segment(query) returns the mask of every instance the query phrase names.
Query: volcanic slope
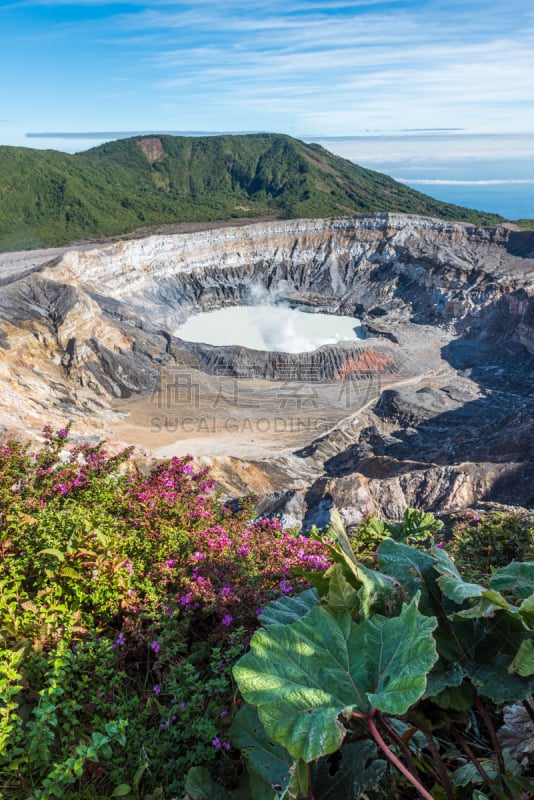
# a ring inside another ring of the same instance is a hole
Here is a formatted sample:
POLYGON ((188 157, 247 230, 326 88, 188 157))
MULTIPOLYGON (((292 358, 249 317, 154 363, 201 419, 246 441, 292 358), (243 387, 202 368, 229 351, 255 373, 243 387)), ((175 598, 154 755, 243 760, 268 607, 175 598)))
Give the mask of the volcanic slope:
POLYGON ((415 191, 385 175, 364 168, 332 154, 317 144, 307 144, 285 135, 257 134, 202 137, 145 136, 114 141, 75 155, 27 148, 0 147, 0 250, 19 250, 58 245, 82 239, 100 239, 160 224, 258 217, 283 218, 315 218, 381 211, 411 213, 484 225, 498 223, 502 218, 441 202, 415 191))
POLYGON ((11 254, 0 255, 0 270, 8 262, 0 293, 0 437, 22 430, 38 432, 46 421, 58 429, 72 419, 76 436, 107 436, 117 444, 140 444, 157 457, 191 453, 208 458, 220 485, 230 497, 252 490, 264 498, 265 509, 293 515, 294 522, 322 522, 321 511, 334 503, 348 525, 358 522, 367 509, 398 519, 408 504, 443 512, 484 500, 532 507, 534 455, 532 376, 534 372, 534 234, 503 227, 482 228, 399 214, 374 214, 351 218, 273 221, 172 236, 155 236, 58 254, 33 267, 11 263, 11 254), (218 308, 253 304, 259 288, 287 306, 358 317, 367 328, 368 338, 300 354, 252 351, 244 347, 215 347, 181 341, 174 332, 189 315, 218 308))

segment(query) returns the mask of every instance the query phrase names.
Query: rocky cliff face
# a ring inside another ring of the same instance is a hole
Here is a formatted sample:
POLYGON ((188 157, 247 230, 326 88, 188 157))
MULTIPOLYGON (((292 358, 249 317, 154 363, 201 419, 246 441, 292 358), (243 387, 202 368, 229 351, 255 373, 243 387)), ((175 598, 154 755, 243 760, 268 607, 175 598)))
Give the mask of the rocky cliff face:
MULTIPOLYGON (((274 424, 265 431, 256 457, 233 459, 238 433, 228 443, 228 454, 215 457, 214 468, 229 494, 251 488, 264 494, 271 508, 291 508, 295 518, 315 519, 332 501, 342 508, 347 522, 355 522, 368 507, 398 517, 408 504, 443 509, 481 498, 533 503, 528 477, 533 456, 531 379, 534 353, 533 296, 534 234, 503 228, 479 228, 402 215, 377 214, 355 218, 286 221, 121 242, 91 249, 71 250, 29 270, 0 269, 0 378, 2 394, 0 423, 5 431, 36 429, 72 418, 80 432, 142 440, 150 448, 151 414, 133 411, 152 401, 167 371, 194 377, 196 414, 203 403, 220 412, 221 378, 235 379, 238 392, 255 393, 254 401, 239 405, 238 419, 272 419, 281 384, 315 385, 308 404, 293 400, 294 417, 308 421, 325 418, 324 432, 302 427, 297 437, 277 435, 274 424), (358 316, 368 328, 368 339, 300 355, 257 353, 241 348, 216 348, 179 341, 172 333, 190 313, 267 298, 299 307, 358 316), (124 418, 141 420, 127 434, 115 424, 124 418), (352 393, 351 404, 338 402, 342 392, 352 393)), ((219 415, 200 451, 208 454, 225 423, 219 415)), ((174 432, 161 425, 154 445, 172 445, 174 432)), ((173 411, 175 419, 186 410, 175 401, 173 411)), ((228 413, 237 414, 235 401, 228 413)))

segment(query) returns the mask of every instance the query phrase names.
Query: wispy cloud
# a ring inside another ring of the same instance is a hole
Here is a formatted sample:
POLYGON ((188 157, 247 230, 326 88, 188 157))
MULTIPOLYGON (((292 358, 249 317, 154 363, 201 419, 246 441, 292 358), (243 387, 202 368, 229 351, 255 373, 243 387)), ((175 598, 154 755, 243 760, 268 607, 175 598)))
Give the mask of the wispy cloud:
POLYGON ((394 121, 421 124, 436 118, 448 125, 474 128, 482 115, 494 129, 503 126, 503 106, 510 110, 514 103, 525 105, 523 110, 513 109, 522 126, 528 125, 527 103, 534 100, 534 25, 510 29, 510 6, 505 10, 493 3, 485 4, 485 13, 480 15, 477 0, 468 10, 458 3, 457 14, 431 13, 419 7, 396 2, 375 8, 373 3, 343 4, 344 14, 334 14, 331 3, 268 3, 265 15, 250 12, 242 15, 235 13, 243 5, 234 2, 222 7, 203 2, 193 6, 181 5, 178 12, 160 5, 122 17, 123 35, 161 33, 159 41, 153 39, 145 59, 156 80, 156 88, 167 95, 168 101, 189 93, 192 86, 197 95, 232 102, 240 111, 264 109, 280 115, 284 104, 291 104, 290 118, 312 123, 319 133, 341 127, 347 134, 357 123, 394 121))
POLYGON ((460 180, 438 179, 430 179, 410 178, 398 177, 395 179, 403 183, 433 186, 488 186, 511 185, 534 185, 534 178, 530 179, 502 179, 460 180))
POLYGON ((162 135, 183 136, 204 136, 209 135, 213 136, 231 133, 227 131, 198 131, 176 130, 172 131, 158 130, 139 130, 137 131, 82 131, 34 132, 28 132, 24 135, 28 138, 43 139, 74 139, 107 140, 140 136, 162 135))
MULTIPOLYGON (((22 77, 8 89, 13 100, 35 109, 46 97, 50 122, 38 119, 25 129, 73 128, 90 129, 92 119, 96 129, 137 130, 148 128, 206 130, 277 130, 314 135, 348 134, 369 129, 457 128, 477 131, 534 130, 534 9, 524 0, 448 0, 447 4, 418 0, 228 0, 222 3, 211 0, 82 0, 10 0, 0 11, 0 30, 4 19, 15 27, 26 65, 34 62, 35 101, 31 96, 32 82, 22 77), (63 45, 64 71, 58 63, 63 45), (56 38, 46 45, 48 35, 56 38)), ((10 63, 8 46, 4 54, 6 71, 10 63)))

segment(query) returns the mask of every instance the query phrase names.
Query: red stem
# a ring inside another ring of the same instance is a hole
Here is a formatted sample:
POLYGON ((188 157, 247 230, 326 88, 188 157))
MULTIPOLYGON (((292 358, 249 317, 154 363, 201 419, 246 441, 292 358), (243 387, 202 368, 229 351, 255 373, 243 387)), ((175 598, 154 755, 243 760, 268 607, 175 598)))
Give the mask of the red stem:
POLYGON ((384 730, 396 743, 401 750, 403 754, 408 767, 414 776, 417 778, 418 773, 410 751, 408 746, 401 736, 396 731, 386 720, 383 716, 377 715, 377 720, 379 724, 381 724, 384 730))
POLYGON ((442 786, 446 794, 447 800, 454 800, 454 790, 445 765, 442 758, 431 731, 423 728, 421 728, 426 740, 440 778, 442 786))
POLYGON ((425 800, 435 800, 432 796, 412 774, 390 749, 383 739, 374 722, 371 716, 366 719, 369 730, 376 742, 385 755, 415 788, 421 797, 425 800))
POLYGON ((492 780, 485 771, 472 749, 463 737, 455 727, 454 725, 451 725, 450 729, 454 738, 472 762, 485 783, 489 786, 491 786, 492 780))
MULTIPOLYGON (((504 776, 506 772, 503 753, 494 727, 490 716, 481 698, 475 690, 475 703, 486 726, 495 751, 500 773, 504 776)), ((506 795, 510 800, 513 800, 513 796, 509 788, 504 783, 503 788, 506 795)))
POLYGON ((492 721, 479 695, 475 689, 475 703, 485 724, 491 739, 496 755, 500 772, 505 775, 505 767, 503 755, 492 721))

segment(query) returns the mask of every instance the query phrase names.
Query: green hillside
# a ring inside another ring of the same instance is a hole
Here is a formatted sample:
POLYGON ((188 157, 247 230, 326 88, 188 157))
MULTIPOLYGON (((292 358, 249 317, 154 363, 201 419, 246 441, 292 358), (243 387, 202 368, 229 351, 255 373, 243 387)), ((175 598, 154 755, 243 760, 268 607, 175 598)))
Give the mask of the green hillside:
POLYGON ((379 211, 400 211, 483 224, 494 224, 503 220, 498 215, 482 213, 434 200, 380 173, 363 168, 330 153, 318 145, 309 145, 285 135, 256 134, 252 135, 199 137, 147 136, 114 141, 76 155, 25 148, 0 147, 0 250, 21 249, 62 244, 76 240, 116 235, 155 224, 274 215, 285 218, 332 216, 379 211))

